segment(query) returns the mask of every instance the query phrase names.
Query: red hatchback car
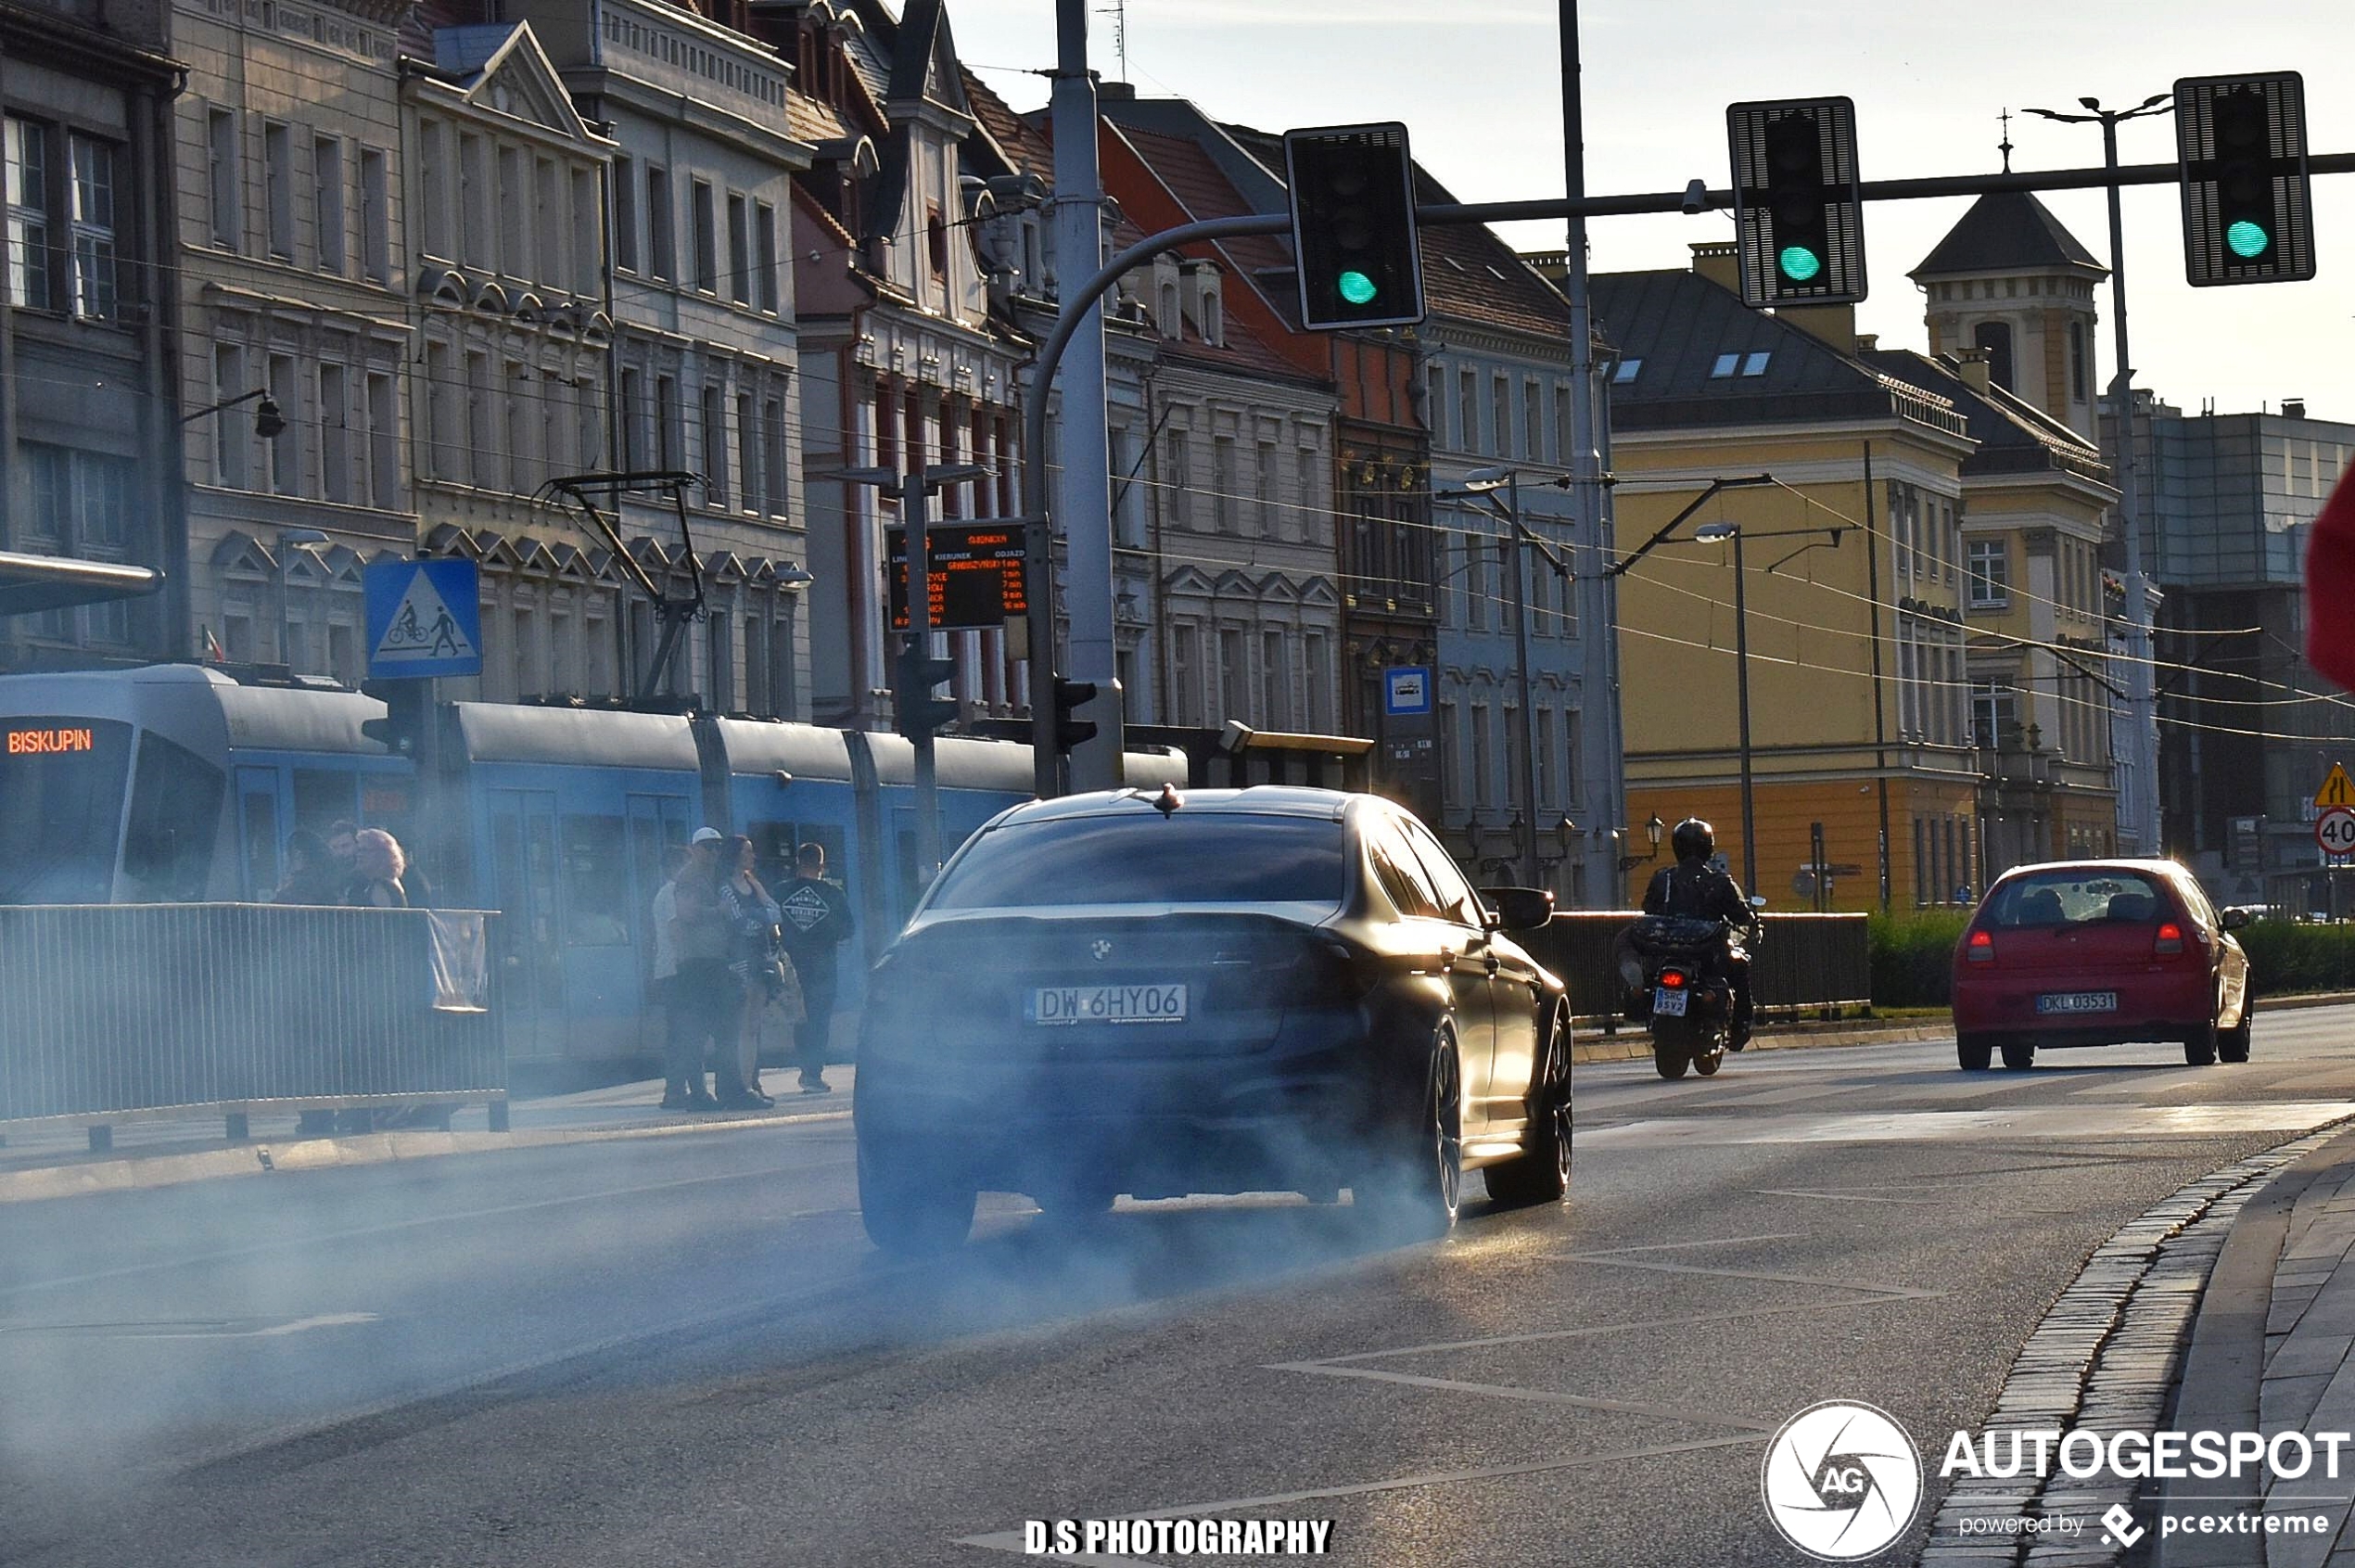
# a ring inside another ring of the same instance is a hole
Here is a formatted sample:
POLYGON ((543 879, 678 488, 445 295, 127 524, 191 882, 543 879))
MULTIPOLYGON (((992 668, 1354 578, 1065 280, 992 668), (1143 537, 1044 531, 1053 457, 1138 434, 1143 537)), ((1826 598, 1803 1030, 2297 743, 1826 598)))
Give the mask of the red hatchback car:
POLYGON ((2190 1065, 2248 1060, 2253 1008, 2247 955, 2230 933, 2249 923, 2242 909, 2217 911, 2187 870, 2167 860, 2116 860, 2047 863, 2015 868, 1992 886, 1959 941, 1954 959, 1953 1001, 1961 1068, 1984 1071, 1998 1048, 2007 1068, 2029 1068, 2038 1048, 2161 1041, 2181 1041, 2190 1065))

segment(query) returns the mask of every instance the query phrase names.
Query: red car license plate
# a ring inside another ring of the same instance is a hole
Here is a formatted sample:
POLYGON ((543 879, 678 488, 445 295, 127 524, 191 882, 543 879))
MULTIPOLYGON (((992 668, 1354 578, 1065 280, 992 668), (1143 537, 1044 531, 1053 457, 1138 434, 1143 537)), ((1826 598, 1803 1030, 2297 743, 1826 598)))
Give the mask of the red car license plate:
POLYGON ((2069 1014, 2116 1012, 2119 1005, 2118 992, 2110 991, 2094 992, 2050 993, 2038 995, 2037 1011, 2043 1014, 2069 1014))

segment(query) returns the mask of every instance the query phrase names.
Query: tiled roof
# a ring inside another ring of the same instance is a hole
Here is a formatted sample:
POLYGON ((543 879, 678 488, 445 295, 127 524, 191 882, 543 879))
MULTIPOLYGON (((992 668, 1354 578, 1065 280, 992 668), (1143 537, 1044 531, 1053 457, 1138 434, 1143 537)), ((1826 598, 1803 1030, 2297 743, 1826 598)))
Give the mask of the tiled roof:
POLYGON ((851 133, 831 106, 789 85, 786 91, 786 130, 795 140, 813 145, 821 145, 847 138, 851 133))
POLYGON ((960 67, 968 104, 982 129, 996 144, 1015 170, 1052 179, 1052 140, 1019 115, 969 69, 960 67))
POLYGON ((1598 332, 1618 348, 1623 363, 1641 361, 1632 379, 1613 381, 1609 394, 1614 428, 1654 429, 1714 425, 1808 421, 1887 415, 1891 397, 1878 370, 1837 351, 1803 328, 1746 307, 1735 292, 1687 270, 1596 274, 1590 282, 1598 332), (1726 355, 1735 356, 1731 376, 1713 374, 1726 355), (1766 355, 1755 374, 1743 374, 1757 354, 1766 355))
POLYGON ((1863 351, 1857 357, 1878 370, 1951 399, 1967 421, 1967 433, 1980 446, 1963 465, 1963 471, 2017 471, 2024 465, 2068 469, 2099 478, 2107 476, 2098 446, 2011 392, 1993 385, 1982 393, 1962 376, 1960 363, 1950 356, 1932 357, 1909 350, 1875 350, 1863 351))
POLYGON ((1925 260, 1909 274, 1912 278, 1995 273, 2068 265, 2085 267, 2106 275, 2107 271, 2032 193, 2005 192, 1982 195, 1925 260))

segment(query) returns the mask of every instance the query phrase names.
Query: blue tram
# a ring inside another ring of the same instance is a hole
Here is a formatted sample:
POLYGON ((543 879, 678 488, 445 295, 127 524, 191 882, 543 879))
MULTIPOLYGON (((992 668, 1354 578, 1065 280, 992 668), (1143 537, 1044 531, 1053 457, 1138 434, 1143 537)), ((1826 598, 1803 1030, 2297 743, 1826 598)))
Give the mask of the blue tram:
MULTIPOLYGON (((513 1062, 616 1062, 655 1053, 660 1028, 643 1003, 652 954, 651 903, 679 847, 701 824, 751 836, 771 881, 787 874, 797 845, 821 843, 859 918, 861 952, 843 955, 841 1007, 858 1008, 867 963, 896 933, 922 886, 913 815, 913 746, 898 735, 714 716, 465 703, 447 705, 432 823, 414 766, 363 733, 385 707, 363 694, 309 685, 245 683, 208 666, 0 675, 0 904, 267 899, 282 879, 286 835, 342 820, 388 828, 421 862, 438 904, 496 909, 513 1062)), ((936 743, 944 845, 953 847, 1001 809, 1032 795, 1030 750, 1009 741, 945 736, 936 743)), ((1173 748, 1130 751, 1125 762, 1130 785, 1188 782, 1187 758, 1173 748)))

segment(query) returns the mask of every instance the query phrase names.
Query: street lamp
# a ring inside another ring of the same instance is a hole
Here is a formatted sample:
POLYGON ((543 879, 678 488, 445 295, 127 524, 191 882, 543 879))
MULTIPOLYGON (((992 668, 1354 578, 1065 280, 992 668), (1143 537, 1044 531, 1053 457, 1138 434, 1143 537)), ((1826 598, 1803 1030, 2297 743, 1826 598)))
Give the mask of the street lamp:
POLYGON ((2137 794, 2132 819, 2140 854, 2160 854, 2157 781, 2157 724, 2148 590, 2142 570, 2136 439, 2131 388, 2133 374, 2129 349, 2122 231, 2118 171, 2117 126, 2124 121, 2168 112, 2173 108, 2170 94, 2155 94, 2132 108, 2109 110, 2090 96, 2078 100, 2089 113, 2079 115, 2030 108, 2025 112, 2063 123, 2099 123, 2103 131, 2107 172, 2116 365, 2110 389, 2116 419, 2116 465, 2128 602, 2128 705, 2132 715, 2131 758, 2137 794))
MULTIPOLYGON (((995 469, 984 464, 948 464, 918 466, 905 472, 876 466, 846 467, 820 476, 895 494, 907 541, 910 627, 901 651, 927 650, 932 635, 926 504, 931 494, 947 486, 994 476, 995 469)), ((935 738, 929 722, 912 727, 913 773, 917 823, 917 858, 927 882, 940 865, 940 824, 935 738)), ((929 694, 899 692, 897 701, 925 700, 929 694)), ((887 606, 889 568, 886 551, 885 602, 887 606)))
MULTIPOLYGON (((1746 578, 1743 546, 1745 532, 1740 524, 1722 521, 1702 525, 1693 534, 1694 542, 1721 542, 1730 540, 1733 544, 1736 596, 1740 808, 1744 855, 1743 891, 1754 895, 1758 886, 1754 804, 1753 761, 1747 636, 1746 578)), ((1826 534, 1836 548, 1845 527, 1775 530, 1757 535, 1762 539, 1826 534)))
POLYGON ((184 416, 181 422, 185 426, 209 415, 258 400, 254 422, 255 436, 262 440, 274 440, 286 430, 286 425, 280 409, 266 389, 258 389, 196 411, 184 416))

